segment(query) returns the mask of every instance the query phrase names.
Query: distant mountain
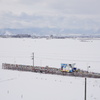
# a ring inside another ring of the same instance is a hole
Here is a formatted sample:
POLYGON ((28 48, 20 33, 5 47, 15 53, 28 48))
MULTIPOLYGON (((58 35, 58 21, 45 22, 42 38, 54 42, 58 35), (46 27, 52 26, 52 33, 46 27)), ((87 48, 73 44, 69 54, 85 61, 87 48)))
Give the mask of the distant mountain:
POLYGON ((75 34, 80 35, 94 35, 99 34, 100 36, 100 30, 97 31, 93 30, 89 30, 75 29, 67 29, 53 28, 33 28, 23 29, 25 28, 21 29, 15 29, 7 28, 5 29, 0 29, 0 35, 17 35, 15 34, 19 35, 23 34, 34 35, 41 35, 39 36, 48 35, 73 35, 71 34, 77 35, 75 34))

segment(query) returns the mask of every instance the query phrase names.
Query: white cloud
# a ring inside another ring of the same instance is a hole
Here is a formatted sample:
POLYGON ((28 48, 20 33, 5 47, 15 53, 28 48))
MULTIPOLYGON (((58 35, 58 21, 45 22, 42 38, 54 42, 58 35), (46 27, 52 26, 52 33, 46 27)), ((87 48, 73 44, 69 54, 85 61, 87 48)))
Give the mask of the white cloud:
POLYGON ((26 28, 39 27, 43 28, 44 27, 55 28, 70 29, 82 29, 86 30, 91 29, 96 30, 100 29, 100 16, 96 17, 97 16, 85 16, 79 15, 81 16, 75 15, 71 16, 73 15, 62 16, 64 15, 56 16, 51 15, 53 16, 46 15, 48 16, 40 15, 32 14, 34 15, 29 15, 25 13, 19 14, 21 15, 16 15, 12 13, 8 12, 10 13, 7 13, 3 14, 0 18, 1 27, 0 28, 26 28))
POLYGON ((99 7, 100 1, 98 0, 0 0, 0 28, 24 28, 33 27, 48 27, 65 28, 74 28, 79 29, 77 28, 84 29, 98 29, 100 26, 100 10, 99 12, 100 7, 100 5, 99 7))
POLYGON ((10 11, 17 14, 24 12, 29 14, 38 13, 36 14, 42 13, 40 14, 44 13, 59 14, 100 14, 99 10, 100 8, 99 3, 100 5, 100 1, 98 0, 4 0, 0 1, 0 11, 10 11))

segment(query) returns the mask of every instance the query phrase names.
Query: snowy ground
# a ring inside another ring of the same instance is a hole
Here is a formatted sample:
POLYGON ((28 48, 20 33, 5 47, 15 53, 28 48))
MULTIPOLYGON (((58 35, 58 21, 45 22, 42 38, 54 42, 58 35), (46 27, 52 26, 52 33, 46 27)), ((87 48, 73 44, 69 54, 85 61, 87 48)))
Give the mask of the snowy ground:
MULTIPOLYGON (((3 39, 5 38, 0 38, 0 87, 0 100, 51 100, 84 100, 84 78, 79 78, 62 76, 50 75, 41 74, 28 72, 21 72, 17 71, 3 70, 2 67, 2 63, 24 64, 31 65, 32 65, 32 61, 31 57, 33 51, 35 55, 35 65, 44 66, 48 66, 60 68, 60 64, 63 63, 76 63, 76 67, 82 69, 87 70, 87 66, 90 66, 89 71, 92 72, 100 72, 100 40, 90 40, 83 42, 77 39, 48 39, 50 40, 42 39, 17 39, 11 38, 3 39)), ((87 82, 87 100, 100 100, 100 94, 99 96, 100 90, 100 79, 89 79, 88 77, 87 82)))

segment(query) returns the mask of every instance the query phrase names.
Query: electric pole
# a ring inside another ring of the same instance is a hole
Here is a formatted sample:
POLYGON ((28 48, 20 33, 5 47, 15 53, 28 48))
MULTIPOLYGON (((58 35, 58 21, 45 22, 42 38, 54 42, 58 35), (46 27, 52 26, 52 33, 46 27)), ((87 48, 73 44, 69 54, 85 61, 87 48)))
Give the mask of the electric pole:
POLYGON ((33 66, 34 68, 34 51, 32 54, 33 66))
POLYGON ((85 78, 85 93, 84 100, 86 100, 86 96, 87 88, 87 78, 85 78))

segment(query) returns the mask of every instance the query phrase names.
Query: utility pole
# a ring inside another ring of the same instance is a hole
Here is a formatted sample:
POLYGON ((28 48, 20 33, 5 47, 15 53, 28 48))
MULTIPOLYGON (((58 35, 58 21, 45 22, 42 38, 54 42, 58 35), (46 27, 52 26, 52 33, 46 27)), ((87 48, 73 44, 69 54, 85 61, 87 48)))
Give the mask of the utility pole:
POLYGON ((87 72, 89 72, 89 70, 90 66, 87 66, 87 72))
POLYGON ((33 66, 34 68, 34 51, 32 54, 33 66))
POLYGON ((87 88, 87 78, 85 78, 85 93, 84 100, 86 100, 86 96, 87 88))

